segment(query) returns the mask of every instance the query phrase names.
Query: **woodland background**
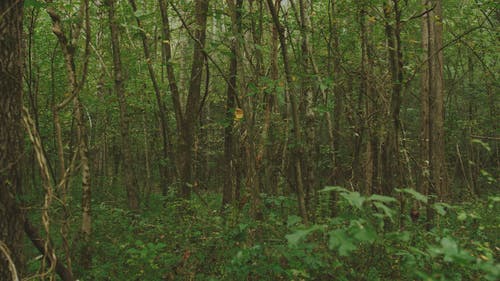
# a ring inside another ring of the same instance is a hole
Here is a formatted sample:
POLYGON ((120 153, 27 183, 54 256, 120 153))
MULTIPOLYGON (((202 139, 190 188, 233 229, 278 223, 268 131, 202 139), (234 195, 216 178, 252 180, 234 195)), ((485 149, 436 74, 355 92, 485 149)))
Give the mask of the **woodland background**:
POLYGON ((496 0, 283 0, 155 0, 69 0, 65 1, 9 0, 0 3, 0 156, 0 280, 15 280, 16 275, 32 280, 499 280, 499 190, 500 152, 498 59, 500 8, 496 0))

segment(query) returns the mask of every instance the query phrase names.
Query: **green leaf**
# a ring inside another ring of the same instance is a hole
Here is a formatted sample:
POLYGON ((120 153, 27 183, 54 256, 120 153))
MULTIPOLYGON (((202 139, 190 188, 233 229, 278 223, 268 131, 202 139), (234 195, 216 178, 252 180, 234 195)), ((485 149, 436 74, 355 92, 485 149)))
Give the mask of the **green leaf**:
POLYGON ((134 16, 140 19, 144 19, 153 14, 153 12, 148 12, 144 10, 137 10, 134 12, 134 16))
POLYGON ((459 221, 463 221, 467 219, 467 214, 465 212, 461 212, 458 216, 457 218, 459 221))
POLYGON ((493 202, 496 203, 500 202, 500 196, 492 196, 488 197, 488 201, 489 200, 493 202))
POLYGON ((320 192, 328 192, 332 191, 343 192, 349 192, 348 190, 342 187, 338 186, 326 186, 326 187, 319 191, 320 192))
POLYGON ((39 8, 43 8, 47 5, 46 4, 40 1, 36 0, 25 0, 24 3, 24 7, 28 7, 39 8))
POLYGON ((374 242, 377 238, 377 234, 375 230, 371 227, 367 226, 361 226, 361 227, 355 230, 354 238, 362 242, 366 242, 370 243, 374 242))
POLYGON ((294 215, 290 215, 289 217, 288 215, 287 222, 287 226, 290 227, 291 227, 301 222, 302 220, 302 218, 298 216, 294 215))
POLYGON ((394 240, 403 242, 407 242, 410 240, 411 236, 410 232, 406 231, 395 231, 397 232, 392 232, 387 234, 386 237, 391 240, 394 240))
POLYGON ((413 189, 409 188, 405 188, 403 189, 394 189, 398 192, 406 193, 412 195, 414 198, 415 199, 421 202, 426 203, 428 202, 428 200, 426 196, 420 193, 413 189))
POLYGON ((480 144, 483 148, 489 152, 491 152, 491 148, 488 143, 486 143, 478 139, 473 139, 472 138, 471 143, 475 143, 480 144))
POLYGON ((455 257, 458 253, 458 247, 457 242, 447 237, 444 237, 441 241, 442 250, 444 255, 444 261, 451 262, 453 261, 453 257, 455 257))
POLYGON ((453 208, 452 207, 451 205, 444 203, 439 202, 434 204, 433 203, 433 207, 439 215, 443 216, 446 215, 447 211, 445 210, 453 208))
POLYGON ((374 202, 373 204, 378 208, 383 210, 384 214, 392 221, 393 221, 393 217, 394 211, 390 208, 388 207, 384 204, 380 202, 374 202))
POLYGON ((394 202, 398 202, 397 201, 396 199, 392 197, 386 196, 375 194, 373 195, 372 195, 366 200, 373 201, 378 201, 386 203, 394 202))
POLYGON ((339 229, 329 232, 329 249, 333 250, 334 249, 338 249, 339 255, 342 256, 348 256, 351 252, 356 250, 357 246, 353 243, 352 239, 348 236, 344 230, 339 229))
POLYGON ((287 239, 288 243, 288 245, 293 246, 297 246, 299 242, 306 238, 310 233, 321 228, 320 226, 316 225, 313 226, 307 229, 298 230, 295 232, 291 234, 286 235, 285 238, 287 239))
POLYGON ((361 196, 359 192, 345 192, 347 193, 342 193, 341 196, 345 198, 349 203, 352 206, 354 206, 361 210, 362 210, 362 206, 364 202, 367 199, 363 196, 361 196))

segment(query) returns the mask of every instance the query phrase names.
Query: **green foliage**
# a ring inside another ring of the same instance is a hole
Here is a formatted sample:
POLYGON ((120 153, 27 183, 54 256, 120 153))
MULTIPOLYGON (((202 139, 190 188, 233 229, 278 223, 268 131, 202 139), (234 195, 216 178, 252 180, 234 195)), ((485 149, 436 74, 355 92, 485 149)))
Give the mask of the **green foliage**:
POLYGON ((24 3, 24 7, 29 7, 38 8, 43 8, 47 5, 44 2, 36 0, 25 0, 24 3))
MULTIPOLYGON (((263 194, 263 220, 252 220, 247 209, 227 209, 223 215, 218 213, 220 198, 209 193, 203 195, 208 205, 197 199, 189 201, 178 200, 172 195, 165 197, 156 195, 151 198, 150 207, 139 214, 131 213, 113 205, 101 203, 95 207, 94 260, 91 271, 77 271, 84 280, 184 280, 191 278, 198 280, 362 280, 367 277, 371 280, 497 280, 500 276, 500 265, 496 262, 498 255, 494 242, 498 235, 498 219, 495 215, 500 206, 498 197, 491 197, 489 201, 466 205, 453 205, 438 203, 432 205, 439 215, 440 225, 427 232, 423 224, 411 222, 408 216, 400 212, 399 201, 393 197, 377 195, 364 196, 340 187, 327 187, 320 194, 325 196, 332 192, 340 192, 337 217, 318 217, 314 224, 304 225, 301 218, 294 215, 296 202, 288 197, 274 197, 263 194), (404 228, 400 223, 401 219, 405 224, 404 228)), ((405 189, 408 198, 424 200, 419 194, 405 189)))

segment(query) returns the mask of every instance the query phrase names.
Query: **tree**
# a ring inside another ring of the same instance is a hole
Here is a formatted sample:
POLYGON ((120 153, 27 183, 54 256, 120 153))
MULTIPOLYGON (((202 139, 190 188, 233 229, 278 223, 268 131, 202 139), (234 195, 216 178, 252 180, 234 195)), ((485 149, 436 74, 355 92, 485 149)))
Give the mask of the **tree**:
POLYGON ((139 198, 137 178, 133 167, 132 150, 131 145, 129 125, 129 118, 127 114, 127 104, 124 81, 125 81, 124 75, 122 71, 122 65, 120 44, 119 27, 115 14, 115 0, 107 0, 108 8, 109 24, 111 36, 111 42, 113 58, 114 84, 114 89, 118 99, 120 115, 120 130, 122 145, 124 183, 127 194, 128 205, 130 209, 135 210, 139 209, 139 198))
MULTIPOLYGON (((148 37, 143 28, 140 18, 136 17, 137 26, 141 31, 140 35, 142 40, 144 57, 146 59, 149 76, 154 90, 159 112, 160 128, 162 140, 162 152, 163 162, 160 166, 161 184, 163 193, 165 196, 168 189, 168 180, 172 175, 169 174, 169 170, 166 162, 170 156, 170 161, 174 161, 172 152, 170 148, 170 132, 167 120, 167 112, 156 74, 153 67, 148 37)), ((128 0, 134 13, 137 13, 137 6, 135 0, 128 0)), ((160 0, 160 6, 164 4, 160 0)), ((162 12, 166 8, 160 8, 162 12)))
POLYGON ((199 0, 195 2, 195 8, 194 13, 196 22, 194 36, 194 45, 193 56, 188 94, 182 129, 181 130, 181 143, 180 147, 181 159, 181 167, 182 195, 189 198, 193 184, 193 169, 192 165, 196 124, 198 117, 201 104, 201 85, 203 69, 203 64, 205 60, 204 50, 206 37, 207 17, 209 4, 209 0, 199 0))
MULTIPOLYGON (((22 272, 23 266, 22 242, 23 234, 22 214, 18 213, 19 209, 15 207, 17 204, 16 199, 22 191, 22 174, 21 169, 23 144, 21 116, 23 84, 22 73, 22 35, 23 1, 9 0, 0 2, 0 87, 2 91, 0 95, 0 212, 0 241, 4 243, 10 252, 15 267, 22 272)), ((11 269, 4 252, 0 256, 0 280, 11 280, 11 269)))
MULTIPOLYGON (((421 87, 421 134, 420 138, 421 146, 421 176, 420 189, 424 194, 431 195, 436 195, 441 199, 445 198, 448 192, 447 185, 444 133, 444 88, 442 40, 442 6, 440 0, 424 0, 422 3, 426 10, 422 19, 422 45, 424 52, 424 66, 422 70, 421 87)), ((432 208, 428 208, 428 223, 432 221, 433 213, 432 208)))
POLYGON ((241 25, 241 18, 242 0, 236 0, 236 4, 234 0, 228 0, 227 2, 231 12, 231 24, 233 39, 231 43, 231 51, 232 55, 230 60, 229 73, 229 80, 227 84, 226 111, 227 124, 224 130, 224 147, 225 167, 226 177, 224 183, 222 203, 224 205, 234 202, 235 198, 234 168, 235 164, 233 152, 234 154, 233 121, 233 117, 236 109, 235 105, 238 92, 237 91, 238 59, 239 61, 239 40, 241 25))
POLYGON ((287 50, 287 46, 285 36, 285 28, 281 25, 276 8, 272 0, 267 0, 268 5, 272 18, 274 24, 278 32, 278 35, 281 47, 281 53, 283 61, 288 93, 288 97, 290 101, 293 128, 295 145, 294 144, 293 159, 293 164, 296 183, 296 188, 298 199, 299 212, 304 222, 308 223, 308 216, 305 199, 305 192, 303 180, 302 156, 302 152, 300 147, 302 138, 301 137, 301 129, 299 117, 299 111, 296 99, 297 90, 296 85, 292 76, 290 63, 287 50))

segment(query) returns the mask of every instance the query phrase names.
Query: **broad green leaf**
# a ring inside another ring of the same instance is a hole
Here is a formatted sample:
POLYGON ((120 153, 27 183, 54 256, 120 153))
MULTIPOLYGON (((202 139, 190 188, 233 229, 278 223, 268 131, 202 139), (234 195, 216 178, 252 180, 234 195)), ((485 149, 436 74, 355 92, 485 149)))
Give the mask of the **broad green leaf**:
POLYGON ((438 214, 443 216, 446 215, 447 212, 446 209, 449 209, 453 207, 448 204, 439 202, 434 204, 433 203, 433 208, 435 209, 438 214))
POLYGON ((354 230, 355 232, 353 237, 362 242, 366 242, 370 243, 374 242, 377 238, 377 234, 373 228, 369 226, 362 226, 359 228, 354 230))
POLYGON ((144 19, 153 14, 153 12, 149 12, 144 10, 138 10, 134 12, 134 16, 140 19, 144 19))
POLYGON ((461 212, 458 216, 457 218, 459 221, 463 221, 467 219, 467 214, 465 212, 461 212))
POLYGON ((289 217, 288 215, 287 222, 287 226, 290 227, 291 227, 301 222, 302 220, 302 218, 298 216, 294 215, 290 215, 289 217))
POLYGON ((426 196, 420 193, 413 189, 409 188, 406 188, 402 189, 394 189, 398 192, 401 192, 409 194, 413 196, 414 198, 415 199, 421 202, 426 203, 428 202, 428 200, 426 196))
POLYGON ((453 240, 447 237, 444 237, 441 241, 442 250, 444 255, 444 261, 451 262, 453 261, 453 257, 455 257, 458 253, 458 247, 457 243, 453 240))
POLYGON ((394 202, 398 202, 396 201, 398 200, 393 197, 385 196, 376 194, 372 194, 367 200, 372 201, 378 201, 386 203, 394 202))
POLYGON ((339 229, 329 232, 329 249, 333 250, 334 249, 338 249, 339 253, 339 255, 343 256, 347 256, 353 251, 357 249, 357 246, 353 243, 352 239, 348 236, 344 230, 339 229))
POLYGON ((355 206, 357 208, 361 210, 363 204, 366 199, 363 195, 362 197, 359 192, 344 192, 346 193, 341 193, 341 196, 345 198, 349 203, 351 206, 355 206))
POLYGON ((384 214, 392 221, 393 221, 393 217, 394 211, 390 208, 388 207, 384 204, 380 202, 374 202, 373 204, 378 208, 383 210, 384 214))
POLYGON ((495 203, 500 202, 500 196, 492 196, 488 197, 488 199, 495 203))
POLYGON ((316 230, 321 228, 320 226, 316 225, 315 225, 307 229, 305 229, 297 230, 297 231, 291 234, 285 235, 285 237, 287 240, 289 245, 293 246, 297 246, 299 242, 306 238, 310 233, 316 230))

